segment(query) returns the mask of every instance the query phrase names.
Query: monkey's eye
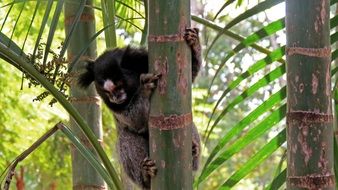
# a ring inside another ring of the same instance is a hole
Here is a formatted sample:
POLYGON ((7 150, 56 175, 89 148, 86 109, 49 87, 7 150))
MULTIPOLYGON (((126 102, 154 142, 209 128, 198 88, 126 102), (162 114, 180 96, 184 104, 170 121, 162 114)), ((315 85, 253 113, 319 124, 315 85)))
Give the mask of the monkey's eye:
POLYGON ((122 87, 124 83, 122 82, 124 81, 118 81, 116 84, 117 87, 122 87))
POLYGON ((98 85, 103 86, 105 81, 104 79, 99 79, 96 81, 98 85))

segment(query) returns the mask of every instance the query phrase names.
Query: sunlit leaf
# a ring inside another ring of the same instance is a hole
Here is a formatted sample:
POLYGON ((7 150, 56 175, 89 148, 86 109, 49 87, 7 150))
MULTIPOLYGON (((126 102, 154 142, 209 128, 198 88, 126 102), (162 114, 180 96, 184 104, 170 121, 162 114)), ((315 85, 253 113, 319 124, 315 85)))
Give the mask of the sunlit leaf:
POLYGON ((25 45, 29 35, 31 29, 35 18, 37 14, 37 12, 40 6, 41 2, 42 1, 37 1, 34 11, 33 15, 32 17, 28 28, 27 31, 22 47, 22 54, 24 51, 25 45))
POLYGON ((257 125, 251 129, 245 134, 237 139, 234 143, 229 146, 227 146, 226 150, 218 155, 205 169, 201 174, 198 179, 198 183, 201 183, 203 181, 213 172, 225 162, 229 159, 235 154, 242 150, 243 149, 248 145, 258 138, 263 135, 276 124, 282 120, 285 116, 286 112, 286 106, 285 104, 273 112, 257 125))
MULTIPOLYGON (((237 87, 238 87, 239 84, 246 79, 252 76, 259 71, 275 61, 281 59, 285 54, 285 46, 281 47, 272 52, 263 59, 262 59, 258 61, 254 64, 248 68, 248 70, 242 73, 234 80, 233 80, 223 92, 219 99, 218 99, 214 108, 211 115, 211 117, 212 119, 214 115, 216 111, 216 110, 222 101, 223 101, 227 94, 237 87)), ((209 125, 211 120, 210 118, 209 122, 208 127, 209 125)))
MULTIPOLYGON (((218 32, 220 32, 223 28, 219 26, 211 21, 208 20, 194 15, 191 15, 192 20, 203 25, 212 29, 218 32)), ((222 33, 222 34, 231 38, 237 41, 241 41, 245 40, 245 38, 231 31, 227 30, 222 33)), ((266 54, 270 54, 271 52, 270 50, 259 45, 255 43, 248 45, 259 52, 266 54)))
POLYGON ((279 91, 272 95, 265 101, 249 114, 234 126, 230 129, 230 131, 226 133, 226 135, 221 138, 218 143, 209 155, 204 167, 208 166, 208 165, 214 158, 225 145, 230 142, 231 139, 242 132, 243 132, 243 129, 256 120, 260 116, 271 109, 275 105, 279 103, 286 98, 286 89, 285 85, 284 87, 279 90, 279 91))
MULTIPOLYGON (((222 59, 221 63, 216 71, 216 72, 211 82, 211 86, 212 86, 214 81, 229 59, 235 55, 243 49, 260 40, 261 40, 266 37, 276 33, 278 31, 282 30, 285 26, 284 18, 283 18, 269 24, 256 32, 249 36, 229 52, 228 52, 227 56, 223 59, 222 59)), ((275 54, 271 53, 271 57, 275 57, 273 55, 275 54)), ((284 60, 280 60, 280 62, 284 62, 284 60)), ((284 46, 282 49, 284 50, 284 46)), ((281 58, 282 57, 278 58, 281 59, 281 58)), ((284 51, 283 54, 284 56, 284 51)))
POLYGON ((266 0, 259 3, 253 7, 247 10, 243 13, 238 16, 231 21, 223 28, 221 32, 219 32, 212 42, 208 48, 207 53, 208 55, 208 53, 215 43, 224 32, 225 31, 229 29, 235 25, 248 18, 263 11, 276 5, 282 2, 284 2, 284 0, 266 0))
POLYGON ((46 26, 48 19, 49 16, 52 8, 53 2, 53 0, 48 0, 48 3, 46 7, 42 22, 40 26, 38 35, 36 40, 35 43, 34 49, 32 55, 33 55, 32 57, 34 61, 36 54, 36 50, 37 52, 41 39, 41 38, 43 34, 43 32, 46 26))
POLYGON ((58 0, 57 3, 54 14, 49 31, 49 33, 47 39, 44 56, 43 61, 43 65, 45 65, 47 61, 48 54, 50 53, 50 48, 54 38, 54 36, 58 22, 59 22, 59 18, 62 11, 63 6, 64 2, 64 0, 58 0))
POLYGON ((263 162, 283 144, 286 142, 286 131, 284 128, 279 134, 272 139, 266 144, 254 155, 240 168, 228 179, 227 180, 220 188, 221 189, 225 188, 225 189, 233 187, 236 184, 247 175, 254 169, 260 165, 263 162))
POLYGON ((245 90, 238 96, 228 104, 227 105, 221 112, 217 117, 214 122, 211 126, 209 131, 207 133, 205 142, 206 141, 207 141, 209 137, 213 130, 217 125, 229 111, 231 111, 237 105, 242 102, 253 94, 259 89, 267 85, 272 81, 279 78, 280 77, 284 74, 285 74, 285 65, 281 65, 272 71, 267 74, 262 78, 252 85, 248 87, 249 88, 245 90))

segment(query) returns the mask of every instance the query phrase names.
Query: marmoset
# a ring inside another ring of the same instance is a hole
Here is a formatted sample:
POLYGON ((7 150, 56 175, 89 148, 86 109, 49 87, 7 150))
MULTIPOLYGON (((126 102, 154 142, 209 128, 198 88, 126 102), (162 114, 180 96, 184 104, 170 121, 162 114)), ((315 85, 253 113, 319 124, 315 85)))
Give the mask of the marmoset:
MULTIPOLYGON (((118 136, 117 148, 119 156, 125 172, 133 181, 144 189, 150 189, 150 178, 156 175, 156 170, 155 162, 149 158, 149 146, 148 123, 150 103, 150 98, 153 91, 160 76, 155 74, 148 73, 148 53, 146 49, 142 48, 136 48, 128 46, 124 48, 116 48, 105 52, 94 61, 88 61, 85 72, 81 74, 78 81, 80 86, 84 88, 88 87, 94 81, 97 92, 112 112, 116 121, 118 136)), ((194 28, 185 30, 184 38, 191 50, 192 58, 192 82, 195 79, 201 66, 201 48, 198 35, 198 29, 194 28)), ((197 171, 200 151, 200 139, 195 125, 193 123, 192 132, 192 151, 193 161, 192 165, 193 169, 197 171)))

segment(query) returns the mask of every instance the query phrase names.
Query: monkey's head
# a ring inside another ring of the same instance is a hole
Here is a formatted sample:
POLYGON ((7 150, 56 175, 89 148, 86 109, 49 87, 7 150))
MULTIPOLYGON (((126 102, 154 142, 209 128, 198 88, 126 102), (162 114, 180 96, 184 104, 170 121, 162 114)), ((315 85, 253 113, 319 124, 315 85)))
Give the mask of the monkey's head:
POLYGON ((86 88, 93 82, 94 82, 97 91, 106 104, 113 110, 121 108, 129 104, 134 95, 135 96, 140 85, 140 74, 148 72, 148 57, 146 51, 142 49, 135 49, 128 47, 124 48, 118 48, 111 50, 105 52, 94 61, 88 61, 85 72, 80 75, 78 82, 80 86, 86 88))

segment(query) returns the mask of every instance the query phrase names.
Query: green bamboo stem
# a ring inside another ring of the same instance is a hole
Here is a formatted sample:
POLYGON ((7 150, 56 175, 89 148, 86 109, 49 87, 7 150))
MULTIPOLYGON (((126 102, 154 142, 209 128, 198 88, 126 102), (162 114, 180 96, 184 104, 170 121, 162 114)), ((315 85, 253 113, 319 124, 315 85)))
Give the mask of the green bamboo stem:
MULTIPOLYGON (((98 142, 103 142, 102 121, 100 101, 97 93, 93 85, 88 88, 89 89, 84 90, 78 87, 76 78, 74 78, 70 88, 70 95, 73 105, 79 112, 89 125, 94 133, 98 142)), ((105 182, 98 172, 90 164, 89 166, 87 159, 74 147, 72 147, 72 157, 73 189, 76 190, 87 189, 91 190, 100 189, 107 189, 105 182)), ((86 6, 81 13, 80 18, 73 32, 75 35, 70 36, 68 51, 68 58, 71 62, 75 55, 80 53, 82 48, 85 47, 91 36, 95 35, 95 18, 92 0, 87 0, 84 5, 86 6)), ((67 35, 69 34, 75 20, 77 11, 82 8, 80 2, 77 0, 72 1, 77 3, 70 3, 71 1, 66 2, 64 7, 65 19, 65 30, 67 35)), ((74 64, 72 72, 75 73, 81 73, 84 69, 85 63, 83 60, 87 58, 95 59, 96 55, 96 43, 91 43, 86 52, 82 55, 82 59, 74 64)), ((97 156, 93 149, 93 147, 88 144, 86 136, 78 127, 76 122, 70 117, 70 127, 79 138, 84 145, 97 156)))
POLYGON ((190 51, 183 38, 183 35, 186 28, 190 27, 190 1, 170 0, 165 0, 161 1, 148 1, 149 35, 148 39, 149 51, 149 61, 151 73, 161 73, 162 76, 158 83, 157 88, 152 98, 149 122, 150 142, 150 157, 155 160, 158 171, 156 176, 151 180, 151 188, 165 190, 182 189, 187 190, 192 189, 192 160, 191 155, 192 151, 191 128, 191 74, 190 51))
POLYGON ((291 190, 306 189, 316 189, 335 190, 335 178, 333 168, 334 163, 333 150, 333 124, 331 86, 330 64, 331 60, 330 42, 329 9, 329 0, 310 0, 305 2, 301 0, 286 0, 286 27, 287 45, 286 49, 287 61, 287 101, 288 105, 287 112, 287 140, 288 144, 287 189, 291 190))

